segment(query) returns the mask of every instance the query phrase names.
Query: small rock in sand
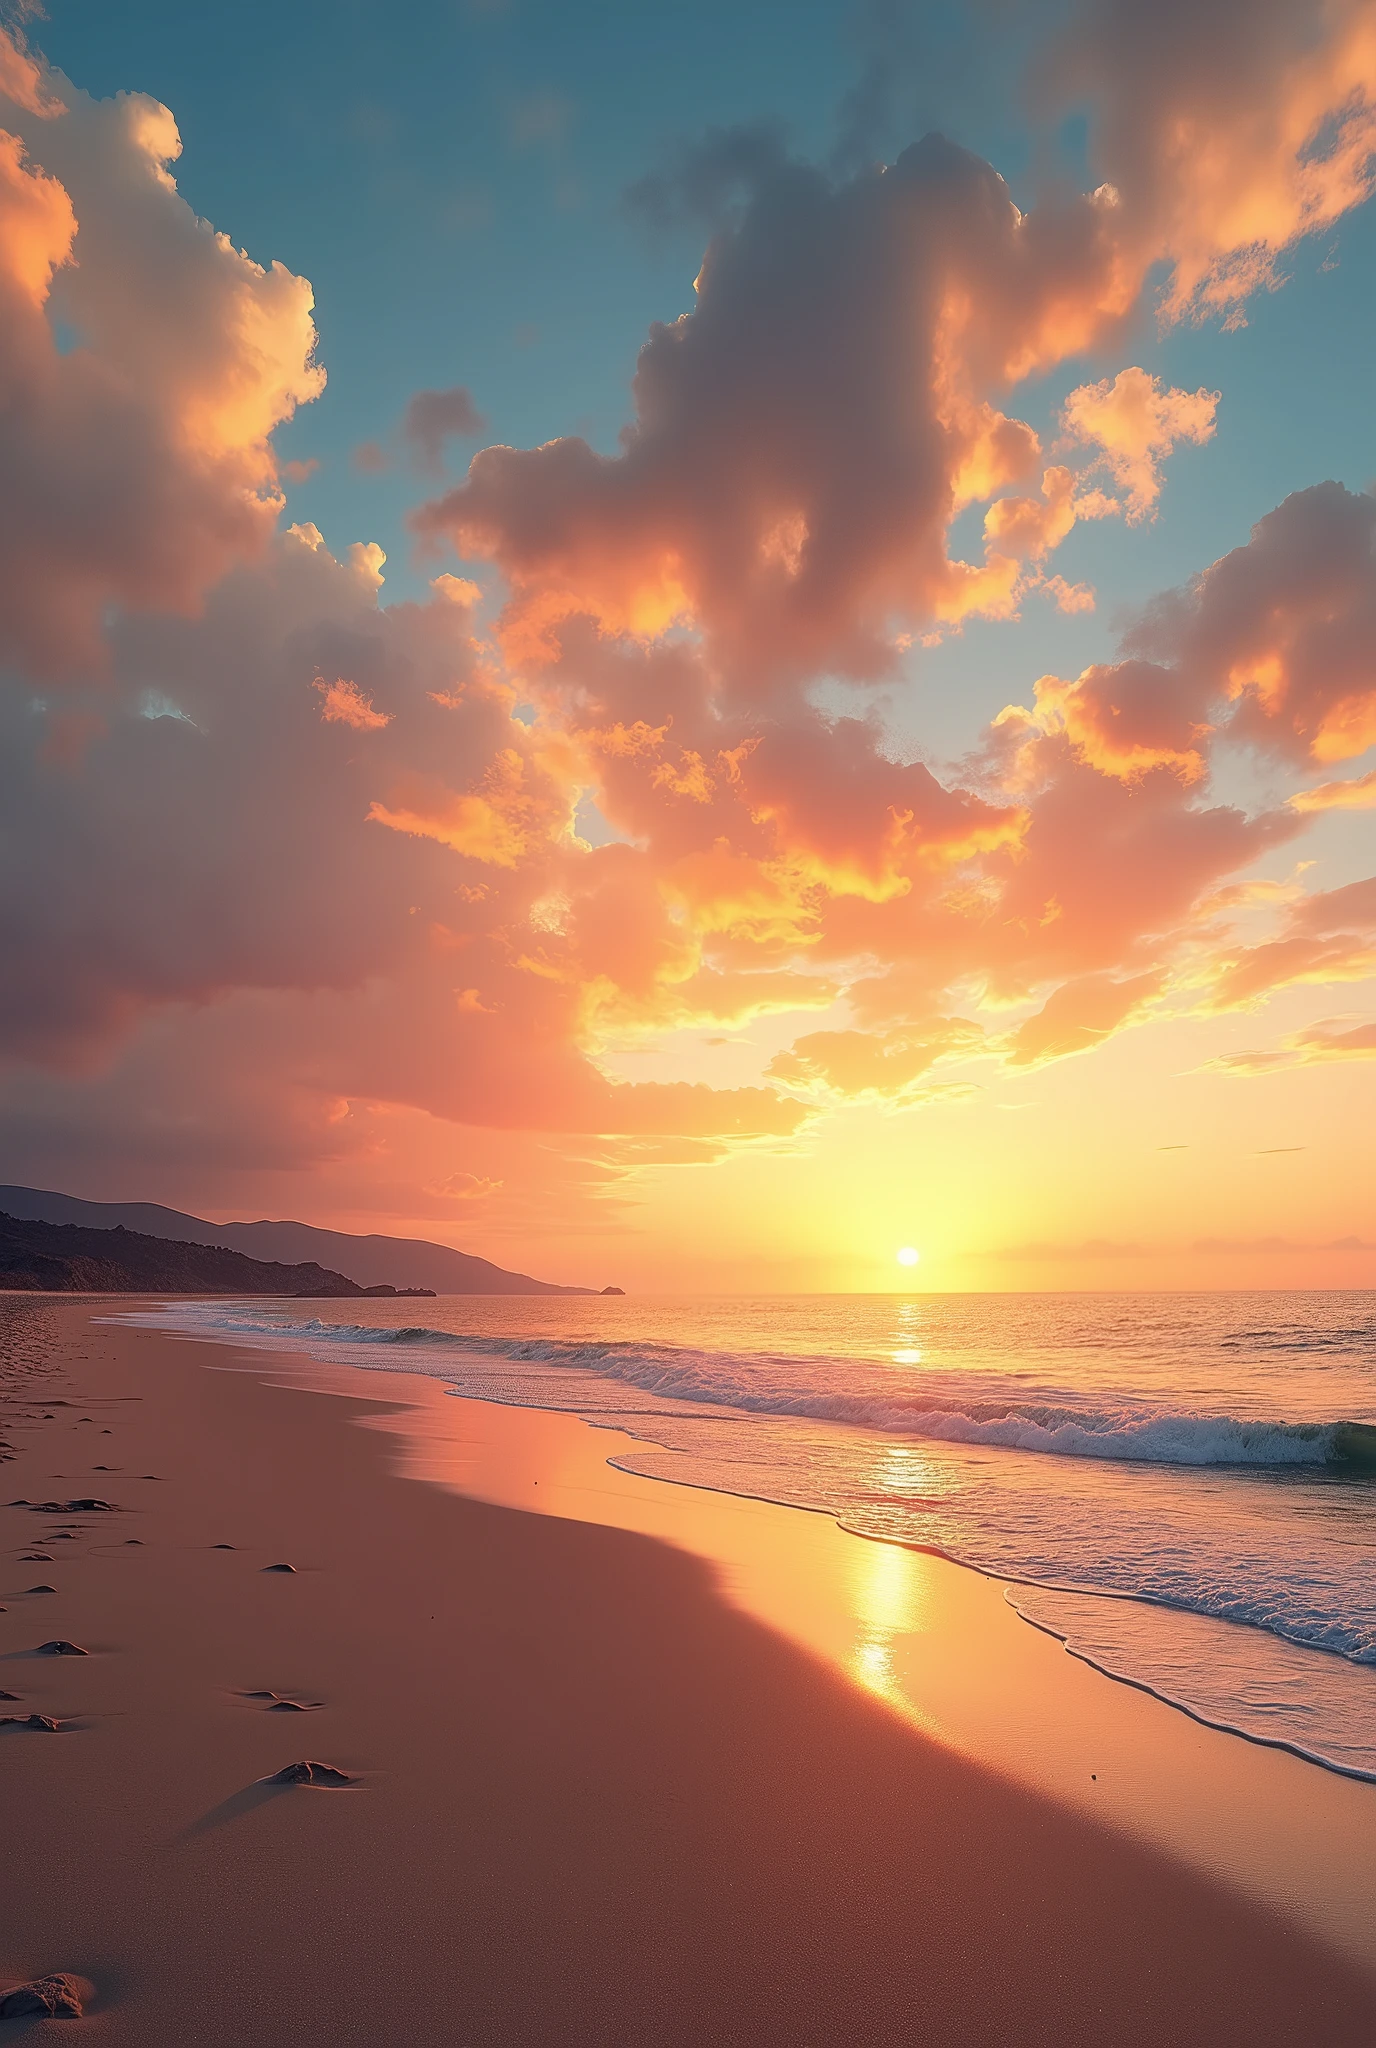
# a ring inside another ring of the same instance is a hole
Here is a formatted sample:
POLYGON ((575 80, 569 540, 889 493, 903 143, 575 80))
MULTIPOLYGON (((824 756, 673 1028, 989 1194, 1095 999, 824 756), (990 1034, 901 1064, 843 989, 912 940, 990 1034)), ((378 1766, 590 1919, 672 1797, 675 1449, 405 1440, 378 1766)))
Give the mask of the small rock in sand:
POLYGON ((81 2017, 83 2013, 82 1987, 78 1979, 65 1973, 46 1976, 14 1987, 0 1995, 0 2018, 7 2019, 23 2017, 81 2017))
POLYGON ((89 1654, 84 1648, 64 1639, 54 1639, 39 1646, 36 1653, 41 1655, 85 1657, 89 1654))
POLYGON ((60 1722, 53 1718, 36 1712, 26 1716, 0 1716, 0 1727, 10 1727, 23 1728, 39 1732, 60 1732, 60 1722))
POLYGON ((316 1761, 305 1760, 293 1763, 262 1781, 269 1784, 300 1784, 330 1787, 347 1786, 355 1782, 350 1776, 332 1767, 316 1761))
POLYGON ((275 1563, 263 1568, 265 1573, 295 1574, 295 1567, 288 1563, 275 1563))

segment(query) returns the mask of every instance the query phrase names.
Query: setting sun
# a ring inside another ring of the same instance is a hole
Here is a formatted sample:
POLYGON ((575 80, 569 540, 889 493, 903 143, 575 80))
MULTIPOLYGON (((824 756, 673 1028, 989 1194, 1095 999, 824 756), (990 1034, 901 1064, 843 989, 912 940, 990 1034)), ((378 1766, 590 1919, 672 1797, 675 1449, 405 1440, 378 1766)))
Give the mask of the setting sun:
POLYGON ((896 1255, 898 1263, 909 1268, 916 1266, 919 1262, 920 1254, 916 1248, 906 1246, 899 1249, 896 1255))

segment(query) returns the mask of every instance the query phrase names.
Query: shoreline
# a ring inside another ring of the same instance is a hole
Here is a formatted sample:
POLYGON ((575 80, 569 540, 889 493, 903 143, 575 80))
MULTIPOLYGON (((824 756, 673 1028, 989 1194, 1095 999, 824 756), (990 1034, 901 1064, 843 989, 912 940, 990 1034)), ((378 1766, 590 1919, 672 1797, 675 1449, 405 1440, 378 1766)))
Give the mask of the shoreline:
MULTIPOLYGON (((68 1968, 98 1987, 88 2031, 115 2044, 238 2041, 736 2041, 1357 2042, 1376 2021, 1376 1976, 1299 1925, 1085 1809, 1019 1778, 1042 1710, 1103 1741, 1103 1714, 1075 1723, 1088 1689, 1174 1727, 1217 1777, 1219 1749, 1262 1755, 1080 1665, 962 1566, 855 1537, 826 1518, 616 1472, 591 1428, 566 1414, 460 1401, 433 1382, 349 1371, 367 1392, 304 1384, 301 1360, 96 1323, 98 1305, 46 1302, 51 1373, 18 1363, 5 1374, 6 1499, 109 1491, 121 1518, 62 1517, 85 1533, 48 1545, 54 1596, 25 1594, 16 1557, 38 1532, 30 1509, 0 1508, 6 1580, 0 1595, 0 1683, 85 1724, 55 1739, 1 1730, 20 1854, 0 1876, 1 1976, 68 1968), (256 1795, 258 1779, 300 1755, 361 1775, 359 1789, 256 1795), (1016 1638, 1056 1680, 1009 1710, 982 1684, 1016 1638), (308 1716, 258 1711, 233 1692, 265 1685, 325 1702, 308 1716), (38 1628, 86 1644, 90 1659, 29 1661, 38 1628), (798 1574, 826 1560, 842 1605, 816 1601, 798 1574), (844 1609, 851 1640, 822 1640, 844 1609), (918 1673, 922 1713, 900 1708, 918 1673)), ((1277 1754, 1265 1762, 1359 1795, 1365 1788, 1277 1754)), ((1227 1805, 1256 1772, 1222 1768, 1227 1805)), ((1321 1830, 1328 1801, 1305 1801, 1321 1830)))

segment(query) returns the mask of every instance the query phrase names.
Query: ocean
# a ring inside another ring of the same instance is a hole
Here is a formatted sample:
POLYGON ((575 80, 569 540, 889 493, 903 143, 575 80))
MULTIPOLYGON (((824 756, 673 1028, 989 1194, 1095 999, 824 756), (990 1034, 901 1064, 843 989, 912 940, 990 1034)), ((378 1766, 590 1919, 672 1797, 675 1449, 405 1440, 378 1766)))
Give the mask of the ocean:
POLYGON ((362 1367, 429 1374, 474 1399, 565 1410, 638 1439, 612 1462, 645 1475, 827 1511, 853 1531, 937 1552, 1003 1580, 1016 1611, 1091 1663, 1223 1729, 1288 1748, 1323 1766, 1376 1780, 1376 1293, 801 1296, 770 1299, 451 1297, 422 1302, 183 1302, 131 1318, 145 1324, 362 1367))

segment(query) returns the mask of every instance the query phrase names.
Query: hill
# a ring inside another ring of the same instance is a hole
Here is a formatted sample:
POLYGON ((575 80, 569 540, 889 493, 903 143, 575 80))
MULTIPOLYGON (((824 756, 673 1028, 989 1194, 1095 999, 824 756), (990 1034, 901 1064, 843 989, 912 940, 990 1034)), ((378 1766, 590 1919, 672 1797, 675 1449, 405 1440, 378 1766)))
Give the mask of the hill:
POLYGON ((427 1241, 331 1231, 292 1221, 257 1221, 219 1225, 154 1203, 97 1203, 53 1192, 0 1184, 0 1210, 15 1218, 104 1229, 120 1226, 167 1241, 181 1241, 236 1250, 261 1261, 314 1262, 347 1275, 361 1286, 390 1285, 398 1289, 425 1288, 441 1294, 592 1294, 597 1289, 560 1285, 505 1270, 482 1258, 427 1241))
POLYGON ((160 1239, 123 1228, 99 1229, 21 1219, 0 1213, 0 1289, 30 1291, 219 1294, 363 1298, 369 1292, 341 1274, 311 1262, 292 1264, 260 1261, 222 1247, 160 1239))

